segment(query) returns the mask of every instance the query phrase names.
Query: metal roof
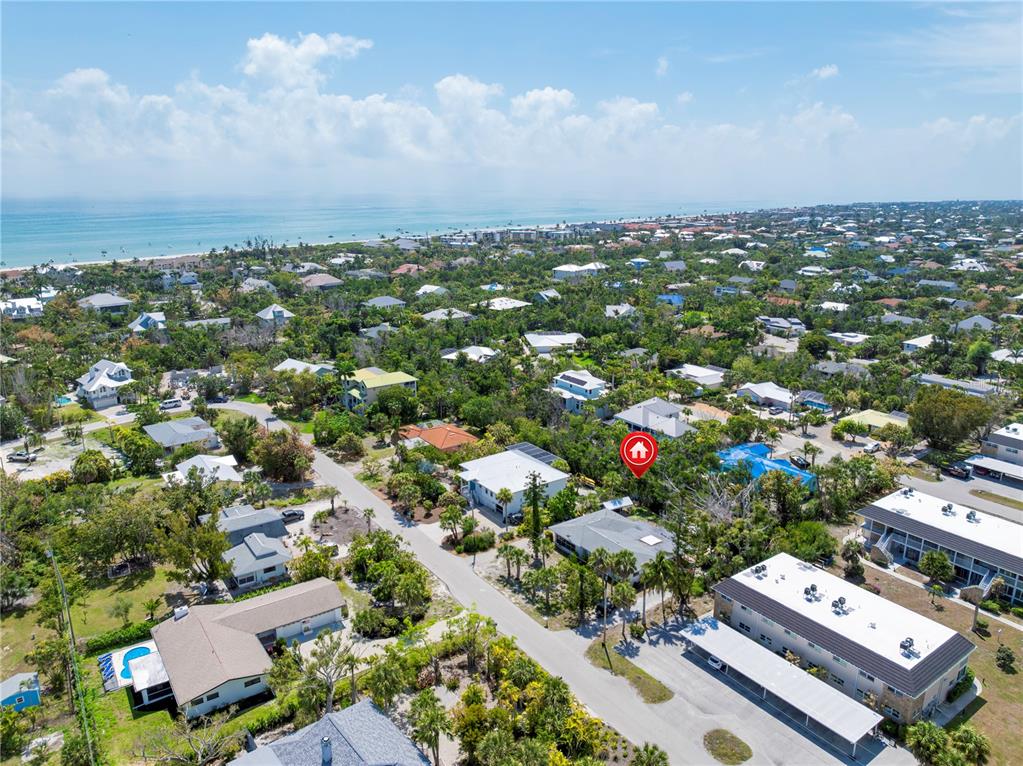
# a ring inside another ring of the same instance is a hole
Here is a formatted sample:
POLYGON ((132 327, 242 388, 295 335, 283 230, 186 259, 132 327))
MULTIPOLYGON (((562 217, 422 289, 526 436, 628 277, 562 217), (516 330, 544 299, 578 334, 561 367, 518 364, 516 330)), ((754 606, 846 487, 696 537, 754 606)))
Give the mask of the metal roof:
POLYGON ((855 743, 868 734, 882 721, 883 717, 857 701, 785 660, 766 648, 712 617, 706 617, 684 627, 681 632, 688 641, 721 660, 727 665, 774 694, 848 742, 855 743))
POLYGON ((920 661, 908 668, 821 624, 804 614, 781 604, 766 594, 761 593, 732 577, 717 584, 714 589, 765 616, 870 674, 874 675, 912 697, 919 695, 953 665, 973 651, 974 644, 957 632, 920 661))

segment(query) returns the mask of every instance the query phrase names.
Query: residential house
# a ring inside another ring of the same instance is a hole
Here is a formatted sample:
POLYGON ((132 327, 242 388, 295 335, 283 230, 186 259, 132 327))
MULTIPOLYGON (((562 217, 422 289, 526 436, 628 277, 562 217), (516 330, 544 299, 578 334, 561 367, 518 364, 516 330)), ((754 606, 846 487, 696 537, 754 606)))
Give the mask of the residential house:
POLYGON ((535 475, 544 497, 551 497, 567 486, 570 475, 551 466, 554 456, 529 445, 512 445, 503 452, 463 463, 459 475, 463 483, 461 492, 474 505, 500 514, 504 522, 521 517, 524 495, 530 485, 531 477, 535 475), (497 498, 505 488, 511 492, 511 502, 503 502, 497 498))
POLYGON ((559 292, 551 287, 537 292, 533 298, 539 303, 550 303, 553 301, 560 300, 561 296, 559 292))
POLYGON ((662 552, 671 556, 672 550, 672 535, 662 527, 645 520, 627 518, 614 510, 602 508, 596 511, 549 526, 556 548, 566 556, 574 556, 581 561, 587 560, 592 551, 601 548, 613 554, 628 550, 635 558, 638 570, 662 552))
POLYGON ((333 374, 335 369, 333 364, 327 363, 312 363, 294 359, 289 357, 285 360, 273 368, 273 371, 279 373, 291 373, 296 374, 309 373, 321 377, 326 375, 333 374))
POLYGON ((505 286, 502 284, 495 281, 490 283, 486 284, 480 286, 480 289, 489 292, 500 292, 505 290, 505 286))
MULTIPOLYGON (((226 534, 229 543, 233 546, 240 545, 249 534, 259 533, 269 538, 285 538, 288 532, 280 512, 272 508, 255 509, 252 505, 245 504, 225 508, 217 515, 217 528, 226 534)), ((209 521, 210 515, 203 515, 199 517, 200 524, 209 521)))
POLYGON ((635 431, 641 431, 657 437, 676 438, 695 430, 685 419, 684 408, 656 397, 638 403, 614 415, 614 419, 624 422, 635 431))
POLYGON ((300 280, 306 290, 313 291, 326 291, 340 287, 344 282, 333 275, 326 273, 316 273, 304 277, 300 280))
POLYGON ((932 289, 950 292, 958 291, 959 287, 955 282, 944 280, 938 280, 922 279, 917 282, 916 286, 917 288, 932 289))
POLYGON ((0 707, 13 709, 16 713, 28 708, 41 706, 41 690, 38 673, 34 672, 23 672, 12 675, 0 682, 0 707))
POLYGON ((628 304, 618 304, 616 305, 605 305, 605 318, 627 318, 636 315, 636 308, 628 304))
POLYGON ((441 359, 448 361, 457 361, 460 356, 464 355, 466 359, 473 362, 480 363, 488 361, 496 356, 499 352, 489 347, 472 345, 459 349, 448 349, 442 350, 441 359))
POLYGON ((660 294, 656 296, 656 300, 660 303, 666 304, 675 308, 679 308, 683 306, 686 297, 676 293, 666 293, 664 294, 660 294))
POLYGON ((805 334, 807 329, 802 321, 796 317, 784 318, 778 317, 758 316, 757 321, 762 325, 766 332, 784 337, 799 336, 805 334))
POLYGON ((931 714, 946 698, 949 690, 965 675, 968 657, 976 647, 960 633, 786 553, 781 553, 714 585, 716 618, 757 643, 783 656, 798 656, 801 666, 823 669, 818 678, 855 699, 866 702, 868 697, 887 718, 908 724, 931 714))
POLYGON ((683 272, 687 270, 687 266, 684 260, 668 260, 663 263, 665 269, 670 272, 683 272))
POLYGON ((417 389, 417 378, 401 371, 393 372, 388 372, 376 367, 368 367, 357 370, 348 383, 350 387, 344 396, 343 403, 349 409, 359 408, 373 404, 377 399, 380 392, 392 387, 399 386, 409 390, 414 394, 417 389))
POLYGON ((445 423, 440 423, 433 425, 415 425, 405 426, 400 429, 400 436, 405 440, 408 446, 413 447, 419 444, 428 444, 445 453, 455 452, 465 445, 476 442, 478 438, 458 426, 445 423))
POLYGON ((391 271, 391 276, 413 276, 426 271, 426 267, 419 264, 411 263, 404 263, 397 267, 391 271))
POLYGON ((902 346, 903 353, 913 353, 930 347, 934 341, 934 334, 928 334, 911 339, 903 341, 902 346))
POLYGON ((540 355, 550 354, 559 350, 572 348, 585 339, 580 333, 546 332, 533 332, 524 334, 524 340, 530 350, 540 355))
POLYGON ((363 302, 363 306, 370 308, 390 309, 399 308, 404 308, 406 304, 403 300, 390 296, 378 296, 363 302))
POLYGON ((994 431, 980 440, 981 453, 986 456, 1014 464, 1023 466, 1023 423, 1015 422, 994 431))
POLYGON ((77 303, 81 308, 113 314, 123 313, 126 308, 131 305, 132 301, 112 293, 104 292, 93 294, 78 300, 77 303))
POLYGON ((128 325, 128 329, 134 334, 141 334, 151 330, 160 331, 166 329, 166 317, 164 312, 142 312, 139 316, 128 325))
POLYGON ((253 277, 247 277, 240 285, 238 289, 240 293, 253 293, 261 290, 265 290, 277 296, 277 288, 270 282, 266 280, 253 277))
POLYGON ((38 298, 30 297, 28 298, 16 298, 7 300, 0 302, 0 314, 4 319, 11 320, 19 320, 42 317, 45 304, 38 298))
POLYGON ((169 454, 178 448, 187 444, 194 444, 201 448, 217 449, 221 445, 216 430, 200 417, 193 416, 179 419, 165 421, 144 426, 143 430, 169 454))
POLYGON ((829 311, 835 313, 843 313, 848 310, 849 304, 843 302, 829 301, 824 301, 819 304, 820 311, 829 311))
POLYGON ((850 332, 834 332, 826 334, 826 337, 844 346, 850 347, 862 344, 871 337, 862 333, 850 332))
POLYGON ((375 341, 382 339, 388 333, 394 332, 398 329, 387 322, 382 323, 366 328, 359 329, 359 336, 364 339, 375 341))
POLYGON ((89 369, 87 373, 77 379, 76 397, 85 400, 92 409, 100 409, 133 401, 135 396, 126 393, 123 397, 119 390, 133 382, 130 368, 124 363, 101 359, 89 369))
POLYGON ((797 288, 797 282, 792 279, 784 279, 779 282, 779 289, 782 291, 790 294, 796 292, 797 288))
MULTIPOLYGON (((582 413, 585 403, 598 401, 607 391, 608 383, 585 370, 570 370, 559 373, 554 379, 550 390, 554 395, 561 408, 570 413, 577 414, 582 413)), ((596 413, 598 417, 603 417, 603 408, 598 408, 596 413)))
POLYGON ((628 261, 629 265, 638 270, 642 269, 649 265, 651 261, 645 258, 641 257, 635 257, 628 261))
MULTIPOLYGON (((186 719, 192 719, 267 692, 267 676, 273 664, 267 650, 280 638, 286 642, 310 640, 322 629, 340 625, 343 600, 336 583, 326 578, 318 578, 242 601, 179 607, 172 619, 168 619, 151 629, 157 651, 152 659, 159 663, 161 683, 169 683, 177 706, 186 719)), ((144 695, 147 689, 135 687, 135 693, 144 695)))
POLYGON ((692 364, 684 363, 680 367, 667 371, 668 375, 693 382, 698 387, 698 391, 719 389, 723 384, 726 370, 716 367, 706 367, 692 364))
POLYGON ((747 398, 759 406, 770 407, 778 407, 784 410, 789 410, 793 404, 794 396, 789 390, 771 382, 764 382, 760 383, 746 383, 735 392, 738 397, 747 398))
POLYGON ((292 559, 292 555, 281 539, 269 537, 258 531, 245 536, 241 543, 224 552, 223 559, 231 565, 231 575, 229 584, 237 590, 247 590, 262 587, 287 577, 287 563, 292 559))
POLYGON ((428 295, 435 295, 439 296, 448 294, 449 290, 447 288, 440 286, 425 284, 417 289, 415 293, 416 297, 422 297, 428 295))
POLYGON ((495 311, 503 311, 521 308, 531 305, 529 302, 506 297, 499 297, 483 301, 479 305, 495 311))
POLYGON ((895 412, 887 413, 872 409, 868 409, 841 418, 839 423, 848 421, 864 425, 867 427, 869 433, 888 425, 892 425, 905 428, 908 427, 908 416, 902 413, 895 412))
POLYGON ((981 381, 966 381, 953 379, 934 374, 920 373, 915 376, 915 380, 922 385, 936 385, 948 389, 957 389, 972 396, 983 397, 997 393, 997 387, 981 381))
POLYGON ((840 375, 847 375, 852 377, 861 378, 865 377, 870 373, 866 365, 853 362, 837 362, 829 360, 821 360, 813 365, 813 370, 828 378, 834 377, 840 375))
POLYGON ((368 699, 363 699, 354 705, 329 713, 316 722, 268 743, 256 746, 254 742, 251 749, 229 761, 230 766, 430 766, 430 761, 398 727, 368 699))
POLYGON ((976 315, 957 322, 953 327, 954 332, 966 332, 974 330, 991 331, 997 326, 995 322, 981 315, 976 315))
POLYGON ((295 315, 289 310, 275 303, 268 306, 256 314, 262 326, 269 328, 277 328, 285 326, 295 315))
POLYGON ((450 320, 455 320, 468 321, 474 318, 472 314, 456 308, 448 308, 444 309, 439 309, 423 314, 423 318, 427 321, 436 322, 450 320))
POLYGON ((607 265, 599 262, 591 262, 583 265, 567 264, 553 268, 553 279, 557 281, 575 282, 588 277, 595 276, 609 267, 607 265))
POLYGON ((881 316, 876 318, 872 318, 884 325, 891 325, 898 324, 904 326, 909 326, 921 322, 918 318, 906 316, 891 312, 887 312, 881 316))
POLYGON ((195 470, 203 480, 242 483, 243 477, 236 469, 238 464, 236 458, 232 455, 219 456, 211 455, 198 455, 175 465, 175 471, 166 474, 164 478, 167 483, 185 483, 191 471, 195 470))

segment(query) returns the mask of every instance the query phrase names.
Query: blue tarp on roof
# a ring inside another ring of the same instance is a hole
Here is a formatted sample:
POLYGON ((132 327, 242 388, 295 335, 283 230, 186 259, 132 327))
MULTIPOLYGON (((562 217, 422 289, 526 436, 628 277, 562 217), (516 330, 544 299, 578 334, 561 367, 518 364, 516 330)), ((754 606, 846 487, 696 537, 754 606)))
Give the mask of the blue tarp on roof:
POLYGON ((771 449, 769 445, 761 443, 746 443, 717 452, 723 470, 731 470, 743 464, 747 465, 754 481, 768 471, 777 470, 798 478, 811 491, 816 488, 816 476, 812 473, 801 470, 786 460, 775 459, 770 457, 771 449))
POLYGON ((673 306, 681 306, 684 302, 684 296, 677 294, 661 294, 657 296, 657 300, 663 303, 666 303, 673 306))

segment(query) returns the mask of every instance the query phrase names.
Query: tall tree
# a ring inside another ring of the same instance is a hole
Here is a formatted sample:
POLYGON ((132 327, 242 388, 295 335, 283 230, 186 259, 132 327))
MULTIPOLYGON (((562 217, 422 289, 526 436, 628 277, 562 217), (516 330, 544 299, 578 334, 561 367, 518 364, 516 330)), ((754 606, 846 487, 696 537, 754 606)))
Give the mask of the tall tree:
POLYGON ((451 722, 444 707, 435 693, 432 689, 424 689, 412 700, 409 711, 409 721, 411 725, 414 739, 430 748, 434 765, 440 766, 439 744, 441 735, 451 733, 451 722))

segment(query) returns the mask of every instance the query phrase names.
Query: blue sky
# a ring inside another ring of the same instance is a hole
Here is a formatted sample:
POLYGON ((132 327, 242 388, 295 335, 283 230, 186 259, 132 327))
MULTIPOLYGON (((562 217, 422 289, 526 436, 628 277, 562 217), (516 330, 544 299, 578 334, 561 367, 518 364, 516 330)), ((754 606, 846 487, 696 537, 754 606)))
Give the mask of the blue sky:
POLYGON ((588 192, 712 199, 828 200, 960 197, 1020 197, 1021 18, 1019 5, 881 3, 479 4, 3 3, 3 183, 6 196, 80 195, 243 194, 270 183, 280 193, 486 188, 539 194, 588 192))

